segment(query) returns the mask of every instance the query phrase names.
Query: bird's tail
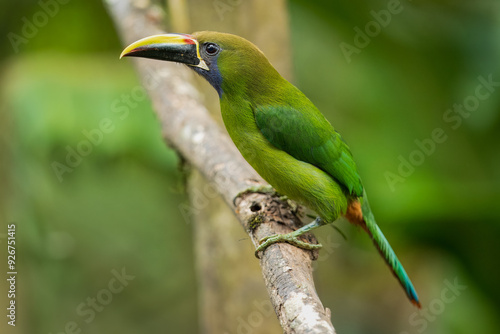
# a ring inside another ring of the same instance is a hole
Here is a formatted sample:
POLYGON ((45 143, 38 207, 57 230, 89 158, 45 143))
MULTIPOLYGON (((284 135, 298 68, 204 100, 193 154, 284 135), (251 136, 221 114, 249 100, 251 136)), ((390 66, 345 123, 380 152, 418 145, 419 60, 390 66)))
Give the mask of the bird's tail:
POLYGON ((356 201, 351 202, 348 208, 345 216, 353 224, 361 226, 370 236, 375 246, 390 268, 394 275, 398 280, 406 293, 411 302, 419 308, 421 307, 417 294, 408 276, 389 243, 376 223, 367 199, 366 192, 364 192, 363 197, 356 201))

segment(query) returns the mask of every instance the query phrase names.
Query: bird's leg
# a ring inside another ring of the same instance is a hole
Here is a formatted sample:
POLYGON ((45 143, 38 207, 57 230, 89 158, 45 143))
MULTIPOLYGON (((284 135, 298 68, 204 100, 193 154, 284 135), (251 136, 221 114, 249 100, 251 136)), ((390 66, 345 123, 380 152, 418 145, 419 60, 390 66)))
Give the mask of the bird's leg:
POLYGON ((271 185, 267 184, 268 185, 251 186, 240 192, 235 196, 233 200, 233 204, 235 205, 236 201, 236 199, 247 193, 255 193, 270 194, 274 195, 278 193, 276 191, 271 185))
POLYGON ((321 226, 325 225, 325 222, 318 216, 314 221, 309 224, 302 227, 293 232, 285 234, 278 234, 266 237, 260 240, 259 243, 260 244, 257 248, 255 252, 256 257, 258 257, 258 252, 265 250, 266 248, 275 243, 281 242, 285 242, 293 245, 297 247, 309 250, 320 249, 323 246, 320 244, 312 244, 302 241, 298 239, 299 236, 321 226))

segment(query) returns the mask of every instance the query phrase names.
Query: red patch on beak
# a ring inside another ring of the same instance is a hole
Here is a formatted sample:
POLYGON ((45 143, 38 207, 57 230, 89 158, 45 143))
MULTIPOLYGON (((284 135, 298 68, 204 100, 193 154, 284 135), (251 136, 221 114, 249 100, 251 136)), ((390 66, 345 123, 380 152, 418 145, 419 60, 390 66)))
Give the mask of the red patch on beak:
POLYGON ((187 44, 196 44, 195 41, 194 41, 192 36, 187 34, 183 34, 181 35, 188 37, 184 39, 183 42, 185 42, 187 44))

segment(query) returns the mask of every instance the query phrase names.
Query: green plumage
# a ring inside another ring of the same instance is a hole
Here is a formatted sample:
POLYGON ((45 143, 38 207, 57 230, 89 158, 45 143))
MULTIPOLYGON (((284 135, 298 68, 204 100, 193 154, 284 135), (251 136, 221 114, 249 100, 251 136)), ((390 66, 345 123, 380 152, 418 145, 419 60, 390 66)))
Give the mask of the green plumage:
POLYGON ((368 202, 367 196, 365 191, 363 191, 363 196, 360 200, 363 217, 365 224, 365 229, 370 236, 375 246, 391 270, 402 286, 411 302, 420 308, 420 303, 416 292, 407 274, 392 248, 380 229, 376 223, 375 219, 368 202))
POLYGON ((253 109, 257 126, 267 140, 277 148, 286 152, 296 159, 309 163, 319 168, 331 176, 339 183, 346 188, 348 194, 358 197, 362 196, 363 187, 350 151, 338 132, 334 131, 332 126, 308 100, 299 105, 286 107, 273 105, 253 109))
POLYGON ((356 166, 349 148, 340 135, 302 92, 279 75, 260 50, 248 41, 233 35, 209 32, 202 32, 193 34, 201 44, 208 42, 218 43, 222 50, 217 60, 217 68, 222 79, 221 86, 222 93, 220 97, 222 117, 229 134, 245 159, 253 166, 255 170, 279 192, 305 205, 316 212, 325 223, 330 223, 346 213, 348 206, 359 198, 363 218, 361 222, 352 222, 363 227, 368 233, 382 256, 400 282, 412 302, 419 306, 418 298, 410 280, 389 244, 376 223, 369 206, 356 166))
POLYGON ((238 36, 214 32, 198 32, 191 36, 173 34, 152 36, 133 43, 122 52, 122 56, 134 56, 183 62, 209 81, 219 94, 222 116, 228 133, 243 156, 257 172, 279 192, 315 211, 320 216, 314 222, 286 235, 271 236, 265 240, 257 250, 263 250, 274 242, 288 242, 305 248, 312 247, 296 238, 302 234, 327 223, 331 223, 343 215, 352 223, 362 227, 370 236, 380 253, 405 290, 410 300, 419 307, 418 298, 412 284, 398 259, 376 223, 368 202, 363 186, 350 150, 339 134, 305 95, 281 76, 258 48, 248 41, 238 36))

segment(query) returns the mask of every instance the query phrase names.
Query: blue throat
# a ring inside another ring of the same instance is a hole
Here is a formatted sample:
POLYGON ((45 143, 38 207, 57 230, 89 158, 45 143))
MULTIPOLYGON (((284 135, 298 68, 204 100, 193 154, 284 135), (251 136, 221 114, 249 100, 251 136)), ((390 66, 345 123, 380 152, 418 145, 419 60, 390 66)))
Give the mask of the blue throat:
POLYGON ((222 83, 222 77, 219 71, 217 64, 217 59, 213 59, 215 60, 210 63, 206 65, 211 69, 207 71, 198 67, 188 66, 192 69, 197 73, 206 79, 214 88, 217 92, 219 96, 220 99, 221 97, 223 92, 221 87, 222 83))

